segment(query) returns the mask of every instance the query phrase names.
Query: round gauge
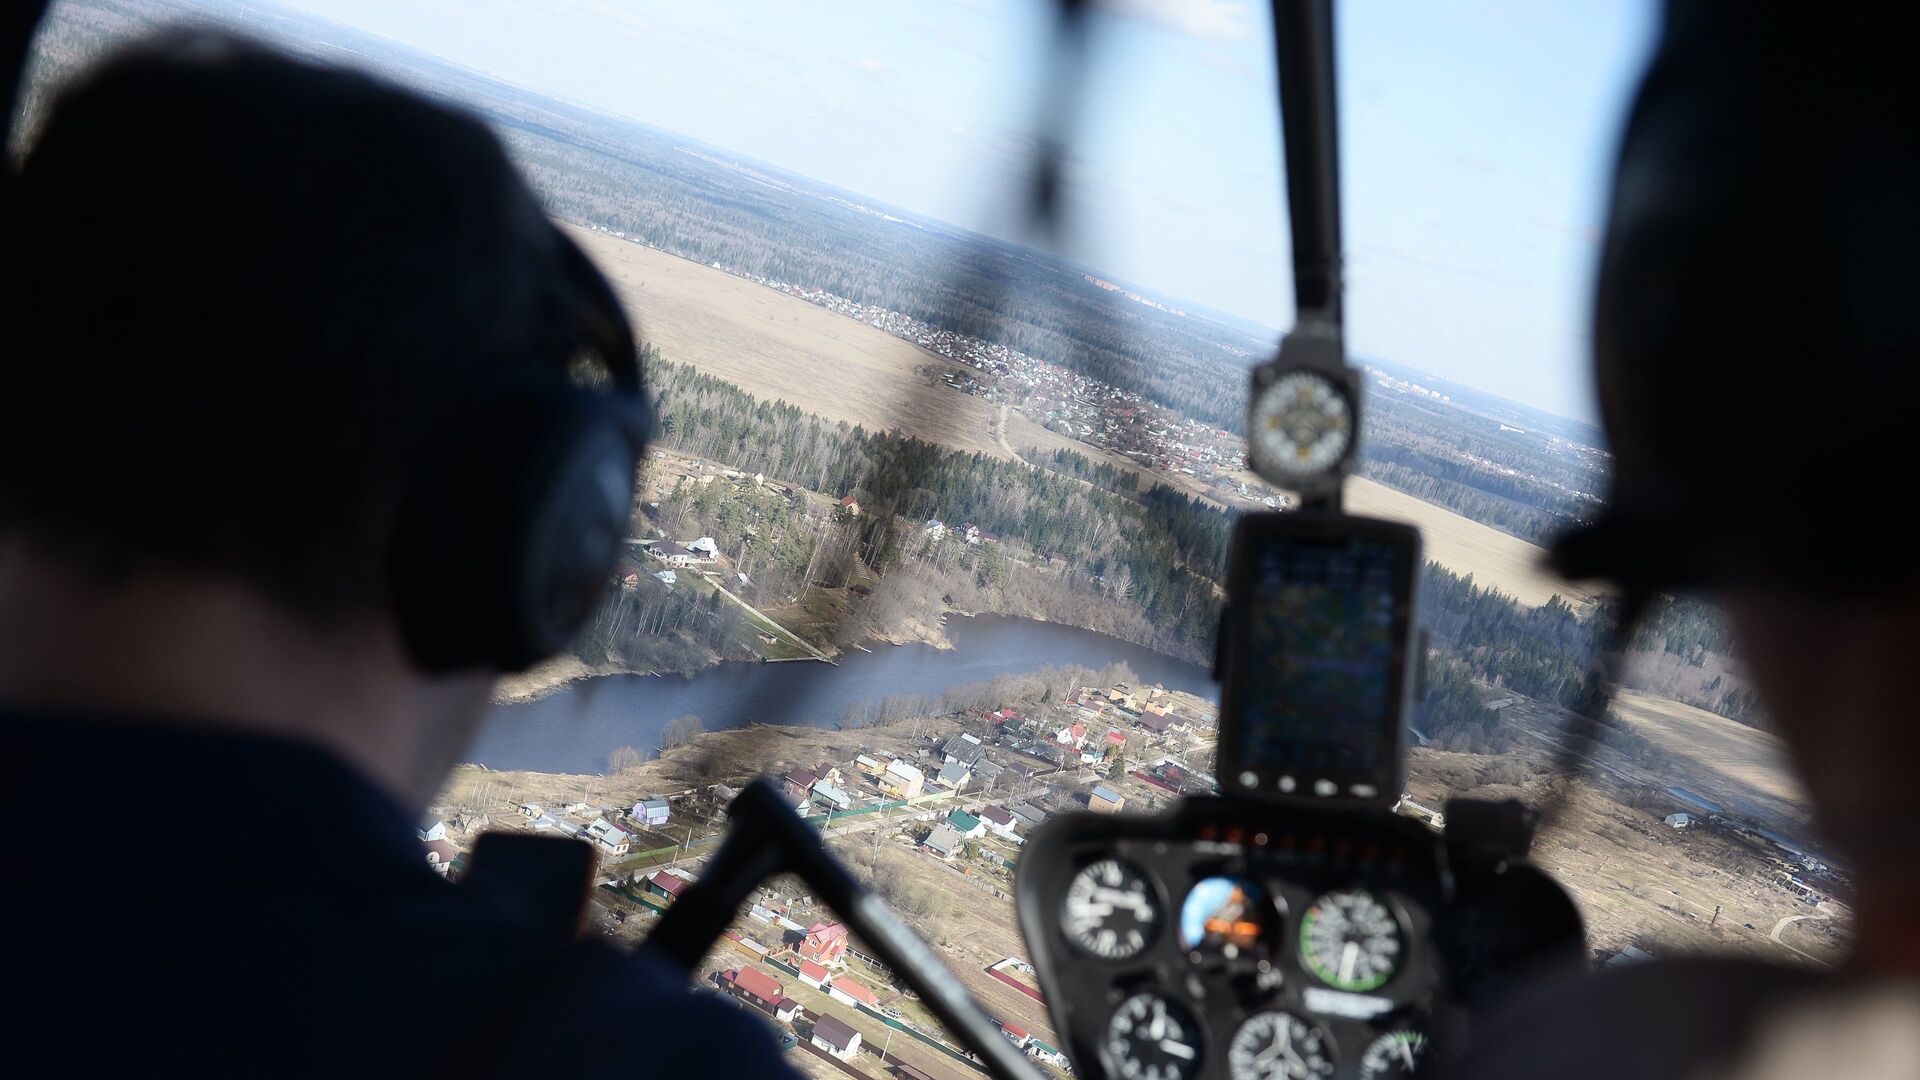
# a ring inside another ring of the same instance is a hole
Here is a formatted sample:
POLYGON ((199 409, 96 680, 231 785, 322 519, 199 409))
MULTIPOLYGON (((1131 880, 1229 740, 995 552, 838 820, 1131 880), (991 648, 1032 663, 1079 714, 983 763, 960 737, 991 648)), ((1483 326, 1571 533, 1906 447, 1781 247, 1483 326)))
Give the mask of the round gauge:
POLYGON ((1315 901, 1301 916, 1299 936, 1302 964, 1332 988, 1352 992, 1369 992, 1386 984, 1396 972, 1402 947, 1399 923, 1383 901, 1364 889, 1329 892, 1315 901))
POLYGON ((1080 871, 1069 884, 1062 906, 1061 925, 1068 937, 1087 953, 1106 960, 1125 960, 1140 954, 1155 934, 1160 915, 1152 887, 1143 872, 1131 864, 1110 857, 1091 864, 1080 871))
POLYGON ((1331 1041, 1324 1032, 1292 1014, 1278 1011, 1257 1013, 1244 1022, 1230 1042, 1228 1050, 1228 1073, 1231 1080, 1315 1080, 1332 1075, 1336 1069, 1331 1041))
POLYGON ((1266 937, 1270 920, 1277 914, 1261 888, 1247 881, 1226 877, 1209 877, 1195 884, 1181 905, 1179 928, 1181 944, 1187 951, 1213 953, 1232 959, 1256 947, 1266 937))
POLYGON ((1423 1034, 1410 1030, 1396 1030, 1380 1036, 1369 1045, 1361 1056, 1359 1074, 1360 1080, 1401 1080, 1416 1074, 1425 1058, 1429 1042, 1423 1034))
POLYGON ((1177 1003, 1152 993, 1139 993, 1125 1000, 1111 1018, 1107 1028, 1106 1048, 1113 1061, 1115 1073, 1124 1080, 1187 1080, 1198 1072, 1200 1045, 1198 1028, 1190 1013, 1177 1003))
POLYGON ((1344 392, 1327 375, 1308 370, 1287 371, 1261 390, 1253 408, 1251 437, 1261 462, 1287 475, 1299 477, 1319 475, 1335 469, 1347 455, 1354 438, 1353 412, 1344 392))

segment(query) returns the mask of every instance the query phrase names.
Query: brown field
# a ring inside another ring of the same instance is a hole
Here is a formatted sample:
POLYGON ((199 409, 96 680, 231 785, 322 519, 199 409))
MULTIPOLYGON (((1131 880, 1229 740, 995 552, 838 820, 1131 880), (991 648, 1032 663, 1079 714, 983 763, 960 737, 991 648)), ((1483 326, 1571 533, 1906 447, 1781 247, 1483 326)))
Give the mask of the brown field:
MULTIPOLYGON (((861 323, 716 269, 600 233, 568 228, 615 284, 647 337, 669 358, 724 378, 763 398, 782 400, 831 420, 856 423, 873 430, 893 429, 958 449, 1007 456, 995 428, 998 410, 984 400, 931 385, 914 368, 931 365, 945 371, 963 366, 861 323)), ((1349 485, 1349 505, 1357 512, 1412 522, 1424 529, 1430 559, 1533 605, 1556 593, 1582 604, 1592 594, 1554 579, 1539 568, 1540 548, 1374 482, 1356 478, 1349 485)), ((1132 462, 1046 430, 1016 415, 1009 418, 1007 439, 1015 448, 1065 448, 1132 468, 1132 462)))
POLYGON ((1629 727, 1693 767, 1696 775, 1704 773, 1696 790, 1768 820, 1778 827, 1794 829, 1801 809, 1809 805, 1803 788, 1790 766, 1788 749, 1779 737, 1698 708, 1637 691, 1621 690, 1614 711, 1629 727))
POLYGON ((767 399, 778 399, 833 421, 845 420, 875 430, 894 429, 958 449, 1003 455, 993 431, 995 409, 983 400, 932 386, 913 370, 923 364, 958 370, 961 366, 869 326, 716 269, 600 233, 567 227, 613 282, 646 338, 669 359, 690 364, 767 399))

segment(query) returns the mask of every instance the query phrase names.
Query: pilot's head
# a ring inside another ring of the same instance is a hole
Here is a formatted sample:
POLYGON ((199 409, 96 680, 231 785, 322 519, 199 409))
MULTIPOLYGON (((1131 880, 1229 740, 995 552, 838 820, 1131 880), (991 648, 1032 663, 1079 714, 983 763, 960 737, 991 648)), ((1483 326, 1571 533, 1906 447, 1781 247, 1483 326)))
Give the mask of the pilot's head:
POLYGON ((1704 590, 1726 603, 1768 713, 1792 740, 1829 830, 1863 862, 1906 861, 1919 822, 1890 763, 1920 758, 1920 685, 1905 682, 1920 656, 1920 553, 1910 541, 1906 492, 1920 459, 1920 326, 1920 72, 1875 5, 1823 9, 1817 19, 1783 6, 1673 3, 1661 46, 1633 108, 1620 154, 1599 281, 1595 331, 1600 403, 1615 459, 1611 495, 1599 522, 1560 539, 1553 556, 1561 572, 1645 591, 1704 590))
POLYGON ((348 712, 410 716, 452 707, 434 689, 460 685, 457 711, 470 724, 494 672, 522 666, 561 644, 606 576, 626 521, 637 435, 597 414, 581 382, 635 388, 631 333, 606 284, 546 215, 492 133, 475 118, 363 75, 302 63, 229 38, 188 35, 155 42, 111 61, 59 98, 24 163, 6 213, 0 278, 0 606, 13 612, 0 636, 0 696, 230 715, 274 712, 271 692, 239 693, 240 679, 308 670, 314 687, 281 687, 280 698, 357 693, 368 700, 348 712), (543 520, 578 526, 572 533, 539 530, 543 520))

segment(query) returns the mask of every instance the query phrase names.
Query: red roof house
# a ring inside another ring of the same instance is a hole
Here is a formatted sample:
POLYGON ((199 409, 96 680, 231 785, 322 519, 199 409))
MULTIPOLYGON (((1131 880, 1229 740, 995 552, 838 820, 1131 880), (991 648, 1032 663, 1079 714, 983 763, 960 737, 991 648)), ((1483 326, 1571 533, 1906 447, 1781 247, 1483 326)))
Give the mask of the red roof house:
POLYGON ((802 983, 816 989, 821 987, 830 977, 830 973, 826 967, 812 961, 802 961, 798 967, 799 977, 802 983))
POLYGON ((730 992, 769 1013, 774 1012, 784 996, 782 986, 778 981, 754 968, 748 967, 724 972, 721 979, 730 992))
POLYGON ((848 930, 843 924, 816 923, 807 932, 798 950, 803 958, 831 967, 842 962, 848 943, 848 930))

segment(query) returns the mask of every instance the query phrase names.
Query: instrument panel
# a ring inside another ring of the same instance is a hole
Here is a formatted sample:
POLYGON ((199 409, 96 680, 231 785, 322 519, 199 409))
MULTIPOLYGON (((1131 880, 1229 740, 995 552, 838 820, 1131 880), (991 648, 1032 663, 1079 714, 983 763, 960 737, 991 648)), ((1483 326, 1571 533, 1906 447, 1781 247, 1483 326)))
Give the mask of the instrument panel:
POLYGON ((1056 1027, 1081 1074, 1133 1080, 1389 1080, 1419 1073, 1458 1023, 1447 997, 1442 951, 1435 945, 1435 917, 1451 893, 1441 839, 1420 824, 1390 815, 1252 805, 1237 800, 1195 798, 1156 818, 1080 814, 1052 820, 1029 840, 1016 890, 1022 926, 1056 1027))

